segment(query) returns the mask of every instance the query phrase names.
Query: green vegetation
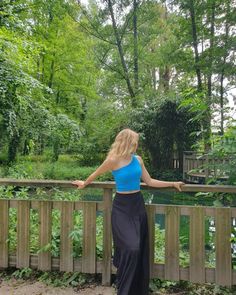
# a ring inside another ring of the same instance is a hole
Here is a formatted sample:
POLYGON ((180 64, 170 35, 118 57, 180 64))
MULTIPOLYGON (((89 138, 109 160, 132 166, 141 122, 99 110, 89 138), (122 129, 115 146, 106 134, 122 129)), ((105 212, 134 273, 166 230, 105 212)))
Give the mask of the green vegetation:
MULTIPOLYGON (((31 199, 33 198, 38 200, 42 199, 59 200, 102 200, 102 194, 101 190, 88 189, 83 191, 71 190, 62 191, 57 188, 46 190, 40 188, 33 190, 30 188, 22 188, 6 187, 0 186, 0 192, 1 198, 16 199, 31 199)), ((30 253, 34 254, 37 253, 50 250, 53 257, 60 257, 60 212, 53 208, 52 217, 52 242, 41 249, 39 247, 39 218, 38 211, 30 208, 30 253)), ((180 220, 180 238, 179 242, 180 248, 180 264, 183 268, 189 266, 189 217, 183 215, 180 220)), ((158 263, 165 263, 165 237, 164 220, 163 215, 158 215, 156 219, 155 230, 155 245, 154 260, 158 263)), ((82 250, 83 216, 81 211, 75 211, 73 216, 74 228, 69 237, 73 240, 73 258, 79 258, 82 254, 82 250)), ((205 231, 206 267, 215 267, 215 237, 214 232, 209 229, 212 218, 208 217, 205 220, 205 231)), ((16 209, 10 207, 9 222, 9 250, 11 254, 16 253, 16 242, 17 244, 16 228, 17 218, 16 209)), ((96 255, 98 259, 102 259, 103 239, 103 220, 102 213, 98 211, 96 221, 96 255)), ((144 193, 144 197, 147 203, 153 197, 151 193, 144 193)), ((233 260, 234 267, 236 267, 235 261, 233 260)), ((235 243, 234 238, 231 243, 235 243)))
MULTIPOLYGON (((42 156, 40 155, 32 156, 23 156, 19 157, 18 161, 10 166, 2 166, 2 170, 0 170, 0 177, 22 178, 37 179, 53 179, 64 180, 81 179, 85 179, 99 166, 88 167, 82 166, 76 156, 64 155, 60 155, 58 161, 50 161, 46 155, 42 156)), ((111 173, 107 173, 96 178, 101 181, 112 180, 111 173)))
MULTIPOLYGON (((182 158, 183 151, 192 149, 210 151, 213 147, 213 136, 218 133, 219 141, 234 124, 235 120, 229 114, 229 99, 232 95, 231 90, 235 84, 235 66, 232 57, 235 51, 233 29, 235 22, 232 0, 183 1, 179 0, 172 3, 160 1, 107 1, 100 5, 98 1, 90 1, 86 6, 75 0, 32 0, 2 0, 0 7, 0 162, 6 166, 14 165, 21 155, 37 156, 42 155, 55 162, 63 154, 77 156, 81 166, 96 166, 103 160, 117 131, 126 126, 133 128, 142 134, 139 152, 144 158, 151 171, 173 169, 172 157, 182 158)), ((60 176, 51 167, 43 177, 60 176)))
MULTIPOLYGON (((91 1, 85 6, 82 1, 70 0, 1 0, 0 5, 0 177, 73 180, 87 178, 104 159, 116 133, 126 126, 140 133, 139 151, 152 177, 165 180, 182 180, 183 151, 192 150, 208 153, 209 157, 231 160, 219 165, 218 169, 230 177, 223 182, 216 177, 208 181, 209 184, 225 184, 236 185, 236 119, 230 113, 229 99, 233 100, 236 79, 235 55, 235 9, 234 0, 221 0, 131 1, 91 1), (174 169, 173 158, 179 159, 179 169, 174 169)), ((1 198, 77 200, 101 200, 100 190, 72 190, 60 191, 57 187, 51 190, 7 187, 0 187, 1 198)), ((218 193, 172 194, 151 194, 147 192, 144 197, 151 202, 224 206, 236 206, 234 195, 218 193)), ((50 249, 56 258, 59 254, 59 212, 53 211, 53 224, 52 243, 44 249, 38 249, 38 213, 31 208, 31 254, 50 249)), ((180 259, 182 267, 188 265, 188 230, 189 218, 181 218, 180 247, 180 259)), ((155 230, 156 243, 155 261, 164 262, 164 239, 163 220, 158 219, 155 230)), ((75 257, 79 257, 82 251, 81 238, 82 215, 77 211, 74 216, 76 227, 72 233, 75 257)), ((44 273, 40 276, 46 281, 76 284, 87 280, 81 274, 67 275, 62 279, 53 274, 44 273)), ((14 253, 16 249, 16 209, 10 208, 10 252, 14 253)), ((215 260, 213 248, 215 235, 206 230, 207 266, 213 266, 215 260)), ((231 294, 215 286, 198 286, 196 292, 188 286, 188 294, 231 294)), ((102 215, 97 215, 97 257, 102 256, 102 215)), ((153 280, 153 284, 159 288, 185 288, 183 284, 153 280)), ((13 276, 31 277, 31 270, 18 270, 13 276)), ((96 180, 105 181, 112 180, 111 172, 101 176, 96 180)), ((231 242, 236 243, 234 228, 231 242)), ((206 219, 207 229, 210 222, 206 219)))
MULTIPOLYGON (((0 272, 0 279, 10 280, 12 278, 19 280, 25 279, 31 282, 35 280, 40 281, 48 285, 58 287, 72 287, 76 290, 80 290, 87 287, 91 287, 91 285, 101 285, 101 274, 85 274, 77 272, 72 273, 68 272, 62 272, 56 271, 48 272, 36 271, 29 268, 25 268, 18 270, 13 268, 8 270, 0 272)), ((179 292, 184 295, 228 295, 235 294, 235 288, 230 289, 211 284, 202 284, 202 285, 190 283, 183 281, 178 282, 161 280, 159 279, 150 279, 149 290, 153 295, 170 294, 180 294, 179 292)), ((113 279, 115 278, 113 275, 113 279)))

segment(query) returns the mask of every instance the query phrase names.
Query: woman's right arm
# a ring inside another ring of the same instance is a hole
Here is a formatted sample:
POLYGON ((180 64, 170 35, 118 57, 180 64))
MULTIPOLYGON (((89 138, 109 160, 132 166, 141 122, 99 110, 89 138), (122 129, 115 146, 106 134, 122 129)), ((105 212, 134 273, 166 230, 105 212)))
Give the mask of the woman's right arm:
POLYGON ((79 189, 80 187, 81 189, 83 188, 93 181, 95 178, 104 173, 113 169, 114 164, 114 160, 110 158, 107 158, 90 176, 84 181, 80 180, 76 180, 71 183, 75 185, 77 185, 79 189))

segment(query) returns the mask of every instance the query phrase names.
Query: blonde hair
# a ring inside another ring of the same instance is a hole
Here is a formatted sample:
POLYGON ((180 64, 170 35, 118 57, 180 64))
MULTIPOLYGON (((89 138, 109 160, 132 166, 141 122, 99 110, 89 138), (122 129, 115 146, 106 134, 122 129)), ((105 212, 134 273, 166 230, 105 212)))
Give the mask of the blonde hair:
POLYGON ((114 156, 122 157, 126 157, 128 156, 135 151, 138 143, 139 138, 139 134, 132 130, 128 128, 124 128, 126 129, 121 130, 116 136, 115 140, 111 146, 111 147, 106 158, 114 156))

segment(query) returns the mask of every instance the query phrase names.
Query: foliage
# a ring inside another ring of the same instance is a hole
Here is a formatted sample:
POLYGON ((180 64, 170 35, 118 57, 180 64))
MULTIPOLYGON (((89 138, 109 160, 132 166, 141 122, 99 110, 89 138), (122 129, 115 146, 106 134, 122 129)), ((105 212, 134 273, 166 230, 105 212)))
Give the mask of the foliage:
MULTIPOLYGON (((57 161, 61 153, 69 153, 77 156, 80 165, 91 166, 97 165, 104 159, 117 132, 124 127, 132 127, 142 133, 144 142, 140 146, 140 153, 148 160, 151 171, 162 170, 164 165, 171 166, 171 158, 178 156, 181 160, 183 149, 206 147, 207 143, 212 144, 212 127, 224 134, 226 122, 230 120, 228 101, 228 97, 232 97, 231 89, 235 83, 235 69, 233 55, 235 51, 233 31, 235 10, 231 9, 233 1, 206 0, 202 2, 177 0, 172 3, 160 1, 107 1, 102 4, 98 1, 90 1, 86 6, 77 1, 53 0, 12 1, 3 0, 0 5, 1 12, 0 22, 0 162, 13 165, 20 155, 48 155, 52 161, 57 161)), ((56 174, 52 171, 48 173, 48 177, 56 174)))
MULTIPOLYGON (((20 157, 17 163, 11 166, 0 171, 0 177, 7 177, 20 179, 24 178, 33 179, 56 179, 63 180, 82 179, 86 179, 98 166, 89 167, 85 167, 81 165, 76 156, 72 157, 69 157, 65 155, 60 155, 59 159, 56 163, 51 161, 51 152, 49 155, 39 156, 34 156, 20 157)), ((96 180, 101 181, 105 181, 112 180, 112 175, 108 172, 98 177, 96 180)))
POLYGON ((189 117, 188 113, 178 107, 179 103, 177 98, 172 98, 166 99, 164 96, 161 102, 154 100, 141 108, 132 111, 130 118, 130 125, 141 134, 141 145, 148 155, 149 161, 148 161, 153 170, 164 170, 173 169, 173 155, 176 155, 176 158, 180 159, 180 165, 183 151, 190 148, 194 141, 194 139, 191 135, 198 127, 198 125, 193 123, 189 124, 189 117))
POLYGON ((96 284, 100 283, 101 279, 101 275, 91 274, 86 274, 78 272, 62 272, 56 271, 46 272, 33 270, 29 268, 25 268, 17 270, 13 268, 1 272, 0 275, 1 279, 11 279, 11 278, 28 280, 32 281, 33 280, 41 281, 47 285, 50 285, 54 287, 73 287, 78 289, 88 287, 92 284, 96 284))
POLYGON ((15 162, 18 150, 25 154, 31 152, 42 153, 46 145, 53 148, 52 159, 57 160, 59 154, 64 147, 68 150, 73 149, 78 138, 82 134, 78 118, 82 111, 76 105, 79 100, 83 101, 85 95, 94 99, 96 95, 93 89, 95 85, 90 77, 92 72, 94 77, 96 73, 91 54, 92 42, 82 33, 78 33, 78 24, 73 18, 78 16, 78 7, 75 2, 51 1, 47 3, 42 0, 33 4, 29 1, 16 1, 17 3, 6 1, 1 5, 2 19, 0 26, 0 118, 0 127, 3 136, 0 143, 3 147, 8 149, 8 164, 15 162))
POLYGON ((222 135, 218 135, 214 136, 214 146, 212 150, 209 154, 210 157, 219 159, 221 160, 226 159, 226 161, 222 161, 222 164, 218 164, 217 167, 218 168, 220 172, 218 173, 229 176, 228 180, 224 183, 227 184, 232 185, 236 185, 236 126, 232 125, 231 123, 226 131, 222 137, 222 135))

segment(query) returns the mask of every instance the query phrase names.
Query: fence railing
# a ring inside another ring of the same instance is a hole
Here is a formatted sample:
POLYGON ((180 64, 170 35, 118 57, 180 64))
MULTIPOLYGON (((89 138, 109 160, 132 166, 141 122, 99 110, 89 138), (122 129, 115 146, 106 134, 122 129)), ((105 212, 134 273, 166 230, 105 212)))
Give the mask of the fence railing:
POLYGON ((222 159, 215 157, 207 155, 209 154, 199 152, 191 151, 184 151, 183 156, 183 179, 188 181, 193 182, 199 183, 199 179, 203 179, 206 180, 211 177, 212 177, 220 179, 226 179, 229 177, 225 173, 224 169, 222 169, 223 165, 224 165, 230 162, 230 157, 222 159))
MULTIPOLYGON (((105 286, 111 283, 111 274, 117 271, 112 265, 112 247, 111 214, 112 199, 114 186, 114 182, 94 182, 88 187, 102 189, 103 201, 74 201, 40 200, 0 199, 0 268, 6 268, 12 266, 19 268, 29 267, 43 270, 77 271, 87 273, 102 273, 102 282, 105 286), (60 257, 52 257, 50 249, 36 254, 30 254, 30 209, 38 210, 39 218, 39 247, 43 248, 52 241, 52 209, 60 210, 60 257), (83 213, 82 258, 73 258, 73 242, 70 238, 70 234, 74 227, 73 220, 73 212, 81 209, 83 213), (16 226, 17 236, 16 254, 9 254, 9 208, 17 208, 17 222, 16 226), (103 211, 103 252, 102 259, 96 258, 96 211, 103 211)), ((199 283, 212 282, 221 285, 230 286, 236 284, 236 272, 232 265, 232 251, 231 234, 233 223, 236 217, 236 208, 223 207, 189 206, 146 204, 149 228, 150 254, 150 265, 151 277, 172 280, 186 280, 199 283), (213 217, 215 221, 215 268, 206 267, 205 250, 205 220, 208 216, 213 217), (165 214, 165 263, 154 263, 155 245, 155 222, 157 214, 165 214), (190 243, 189 250, 190 261, 187 267, 180 266, 179 254, 180 250, 179 232, 181 216, 189 216, 189 239, 190 243)), ((0 179, 0 185, 26 186, 33 187, 50 187, 69 188, 73 187, 69 181, 16 180, 12 179, 0 179)), ((236 193, 236 186, 191 185, 187 184, 183 187, 183 192, 211 192, 236 193)), ((157 190, 156 188, 151 188, 142 183, 142 189, 157 190)), ((173 188, 162 188, 161 190, 173 191, 173 188)))

